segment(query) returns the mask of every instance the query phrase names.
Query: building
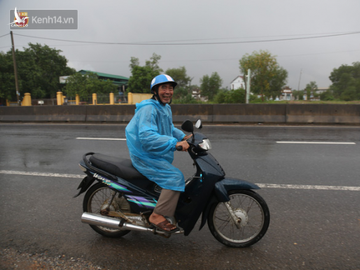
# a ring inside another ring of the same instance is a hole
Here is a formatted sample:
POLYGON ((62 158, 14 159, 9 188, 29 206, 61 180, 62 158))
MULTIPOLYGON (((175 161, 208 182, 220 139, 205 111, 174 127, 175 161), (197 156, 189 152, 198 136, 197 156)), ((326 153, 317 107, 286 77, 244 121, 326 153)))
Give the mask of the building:
POLYGON ((232 90, 241 89, 239 88, 244 89, 246 88, 245 83, 244 76, 237 76, 230 84, 230 89, 232 90))
POLYGON ((320 87, 314 92, 319 95, 329 90, 329 87, 320 87))
MULTIPOLYGON (((104 73, 95 71, 85 70, 80 70, 77 72, 83 75, 87 73, 93 73, 97 75, 98 79, 103 80, 108 80, 112 82, 117 88, 117 93, 114 93, 116 102, 125 103, 127 102, 127 97, 125 94, 128 84, 129 78, 123 76, 104 73)), ((59 81, 62 86, 60 89, 61 92, 62 87, 64 87, 67 82, 67 80, 69 76, 59 76, 59 81)))
POLYGON ((281 91, 280 101, 281 100, 289 100, 287 101, 293 100, 292 89, 289 87, 288 86, 284 87, 281 91))
POLYGON ((120 92, 124 93, 126 88, 128 84, 129 78, 122 76, 104 73, 94 71, 86 70, 77 71, 83 75, 84 75, 87 73, 95 73, 98 77, 99 79, 104 80, 109 80, 113 82, 118 88, 119 92, 120 92))
POLYGON ((201 94, 201 89, 199 88, 192 88, 191 92, 192 96, 192 98, 195 98, 193 99, 203 101, 205 102, 209 100, 205 97, 202 97, 201 94))
MULTIPOLYGON (((104 73, 94 71, 86 70, 81 70, 77 72, 80 73, 83 75, 84 75, 87 73, 95 73, 98 77, 99 79, 104 80, 109 80, 113 82, 117 87, 118 85, 118 91, 121 92, 125 92, 125 88, 126 89, 128 84, 129 78, 122 76, 104 73)), ((60 84, 66 84, 66 81, 69 76, 60 76, 59 79, 60 84)))
POLYGON ((195 100, 200 100, 201 98, 201 90, 198 88, 193 88, 192 91, 192 98, 197 99, 195 100))

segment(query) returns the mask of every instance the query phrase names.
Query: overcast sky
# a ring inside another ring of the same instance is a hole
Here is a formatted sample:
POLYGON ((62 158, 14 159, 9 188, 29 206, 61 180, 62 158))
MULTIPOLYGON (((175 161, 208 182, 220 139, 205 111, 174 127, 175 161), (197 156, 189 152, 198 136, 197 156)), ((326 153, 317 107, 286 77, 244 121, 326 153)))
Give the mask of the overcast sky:
POLYGON ((78 70, 84 69, 130 77, 130 57, 138 57, 142 66, 154 53, 161 55, 160 66, 164 71, 169 68, 185 67, 189 76, 193 78, 192 84, 200 85, 200 77, 217 72, 223 80, 223 87, 230 86, 231 81, 240 74, 239 61, 245 54, 261 50, 266 50, 275 55, 280 66, 288 71, 288 85, 293 89, 302 89, 311 81, 315 81, 319 87, 328 87, 331 83, 329 76, 333 69, 345 64, 349 65, 360 60, 360 0, 254 0, 250 1, 238 0, 205 1, 189 0, 174 1, 168 0, 108 0, 104 1, 64 0, 60 1, 24 0, 0 0, 0 50, 5 52, 11 49, 9 14, 16 6, 19 11, 36 10, 57 10, 61 9, 78 10, 79 25, 77 30, 32 30, 28 29, 14 30, 15 47, 19 49, 26 47, 29 42, 45 44, 60 50, 69 61, 68 65, 78 70), (59 41, 42 39, 39 37, 77 41, 92 41, 108 43, 131 43, 135 45, 113 44, 97 44, 59 41), (137 45, 141 43, 157 43, 157 45, 137 45), (33 37, 23 37, 16 34, 28 35, 33 37))

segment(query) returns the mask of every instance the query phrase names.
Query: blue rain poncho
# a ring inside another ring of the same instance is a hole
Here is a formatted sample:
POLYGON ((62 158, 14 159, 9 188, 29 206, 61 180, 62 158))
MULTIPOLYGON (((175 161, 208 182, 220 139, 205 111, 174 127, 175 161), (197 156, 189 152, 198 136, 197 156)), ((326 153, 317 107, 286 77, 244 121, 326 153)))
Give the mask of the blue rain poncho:
POLYGON ((181 171, 172 165, 177 142, 181 141, 186 135, 172 124, 172 112, 169 104, 161 105, 157 100, 149 99, 136 104, 135 115, 125 129, 126 134, 127 144, 132 162, 133 166, 143 175, 163 188, 178 191, 184 191, 185 187, 184 177, 181 171))

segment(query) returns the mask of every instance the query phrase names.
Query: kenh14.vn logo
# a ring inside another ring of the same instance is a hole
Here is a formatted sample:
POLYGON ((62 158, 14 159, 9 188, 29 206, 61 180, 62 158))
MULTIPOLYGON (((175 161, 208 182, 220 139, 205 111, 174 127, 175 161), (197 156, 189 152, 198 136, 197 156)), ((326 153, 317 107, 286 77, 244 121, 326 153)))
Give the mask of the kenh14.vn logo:
POLYGON ((23 28, 28 26, 29 20, 28 13, 26 12, 22 12, 18 11, 16 7, 15 6, 14 15, 14 21, 9 24, 13 27, 15 26, 23 28))

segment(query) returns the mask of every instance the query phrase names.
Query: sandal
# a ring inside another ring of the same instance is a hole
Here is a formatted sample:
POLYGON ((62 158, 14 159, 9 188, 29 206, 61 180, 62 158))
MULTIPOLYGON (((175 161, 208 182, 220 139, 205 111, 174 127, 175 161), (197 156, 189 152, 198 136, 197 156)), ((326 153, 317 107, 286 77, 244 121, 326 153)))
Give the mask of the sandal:
POLYGON ((178 231, 180 229, 175 225, 171 224, 168 220, 165 220, 157 224, 151 223, 156 229, 167 232, 172 232, 170 233, 178 231))

